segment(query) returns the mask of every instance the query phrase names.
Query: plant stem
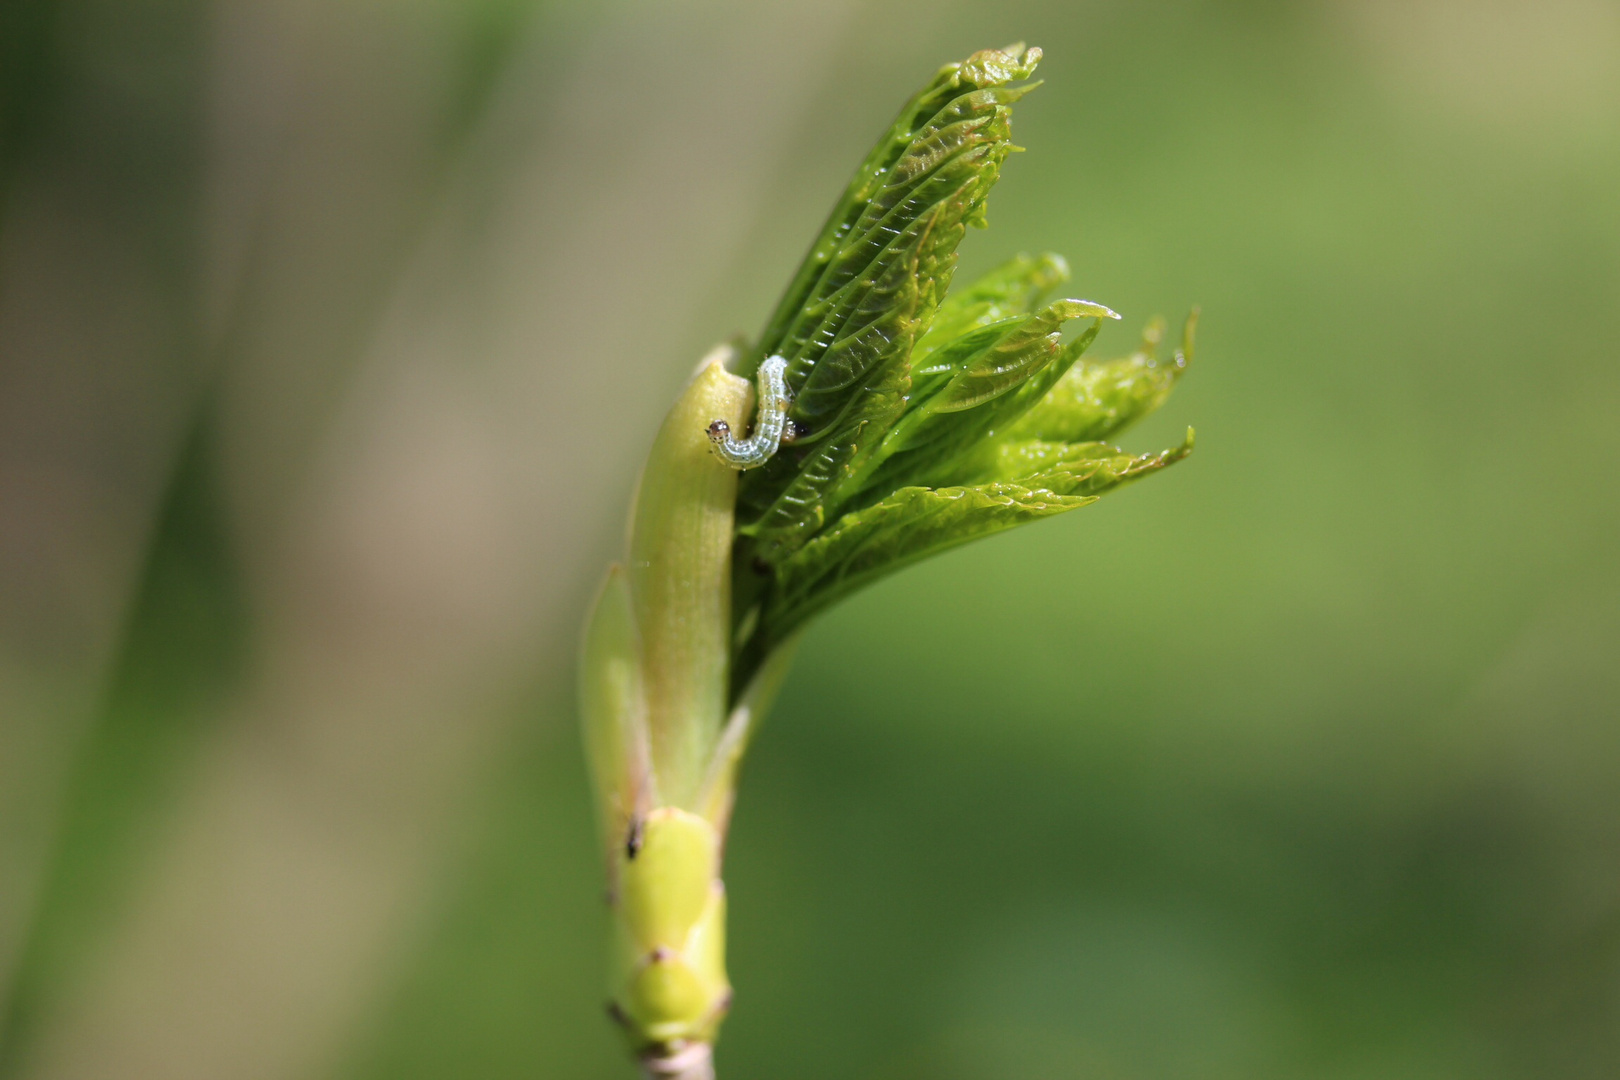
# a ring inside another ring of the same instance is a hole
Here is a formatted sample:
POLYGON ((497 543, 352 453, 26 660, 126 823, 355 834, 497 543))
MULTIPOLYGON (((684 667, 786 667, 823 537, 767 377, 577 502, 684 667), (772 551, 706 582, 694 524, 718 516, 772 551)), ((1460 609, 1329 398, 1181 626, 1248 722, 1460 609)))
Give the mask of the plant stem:
POLYGON ((697 1041, 666 1057, 647 1057, 642 1059, 642 1064, 647 1080, 715 1080, 711 1044, 697 1041))

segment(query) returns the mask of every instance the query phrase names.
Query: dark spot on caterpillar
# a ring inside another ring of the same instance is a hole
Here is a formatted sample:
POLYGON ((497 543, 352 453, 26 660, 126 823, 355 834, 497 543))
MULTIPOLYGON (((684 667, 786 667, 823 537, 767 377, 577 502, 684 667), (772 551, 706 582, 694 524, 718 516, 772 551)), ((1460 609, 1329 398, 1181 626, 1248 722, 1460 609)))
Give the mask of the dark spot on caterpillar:
POLYGON ((716 419, 707 427, 707 434, 711 441, 718 442, 724 441, 730 432, 729 424, 721 419, 716 419))

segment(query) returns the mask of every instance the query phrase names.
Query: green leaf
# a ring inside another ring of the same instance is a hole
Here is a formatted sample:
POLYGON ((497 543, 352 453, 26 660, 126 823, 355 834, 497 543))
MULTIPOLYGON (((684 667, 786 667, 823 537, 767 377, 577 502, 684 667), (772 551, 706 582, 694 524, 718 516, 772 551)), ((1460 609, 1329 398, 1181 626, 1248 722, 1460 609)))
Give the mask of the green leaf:
POLYGON ((1018 386, 1057 357, 1061 351, 1058 335, 1065 321, 1084 316, 1099 318, 1117 316, 1107 308, 1087 301, 1069 299, 1058 301, 1038 313, 1007 321, 1013 324, 990 345, 965 358, 948 383, 929 403, 931 411, 937 413, 961 412, 976 407, 1018 386))
POLYGON ((1095 338, 1102 317, 1114 315, 1107 308, 1085 301, 1063 300, 1033 314, 1015 317, 973 331, 936 351, 930 368, 933 390, 914 392, 912 406, 884 439, 865 475, 857 478, 861 489, 878 497, 902 486, 945 486, 962 483, 961 460, 973 454, 985 439, 1014 422, 1023 412, 1041 399, 1095 338), (1086 316, 1097 320, 1067 346, 1059 340, 1065 321, 1086 316))
POLYGON ((1021 254, 983 275, 972 284, 949 295, 940 306, 928 331, 918 342, 912 354, 912 366, 920 375, 929 365, 928 358, 938 349, 961 338, 970 332, 1014 316, 1030 313, 1055 288, 1070 278, 1067 262, 1057 253, 1047 252, 1037 256, 1021 254))
MULTIPOLYGON (((985 50, 962 62, 945 65, 901 110, 894 123, 868 154, 824 224, 769 321, 753 356, 753 368, 767 355, 785 354, 782 347, 792 336, 792 328, 803 323, 805 312, 816 295, 825 295, 828 269, 839 262, 837 257, 850 246, 849 241, 874 202, 893 207, 897 175, 915 177, 915 169, 897 170, 896 165, 911 151, 913 163, 923 158, 913 150, 939 129, 945 108, 978 89, 1003 87, 1032 74, 1041 56, 1040 50, 1015 47, 1011 50, 985 50)), ((1003 104, 1009 104, 1032 86, 1013 91, 1002 91, 1003 104)), ((739 374, 752 375, 752 368, 739 370, 739 374)))
POLYGON ((1185 371, 1192 357, 1197 314, 1195 310, 1185 322, 1182 345, 1167 362, 1156 357, 1165 328, 1162 319, 1152 320, 1144 330, 1141 349, 1121 359, 1074 366, 1041 401, 1008 430, 1006 438, 1075 442, 1106 439, 1160 406, 1185 371))
POLYGON ((1096 441, 1161 402, 1184 360, 1161 366, 1149 352, 1110 364, 1072 370, 1111 310, 1084 300, 1044 300, 1069 274, 1056 254, 1020 255, 944 300, 965 228, 983 224, 985 198, 1011 145, 1009 107, 1033 86, 1006 84, 1029 76, 1040 53, 1020 48, 986 51, 942 70, 907 106, 857 171, 738 374, 748 374, 769 354, 787 358, 792 439, 765 465, 740 478, 732 569, 731 700, 736 701, 770 654, 815 612, 868 581, 937 550, 1088 502, 1101 492, 1179 458, 1187 448, 1137 459, 1096 441), (1077 317, 1092 321, 1064 344, 1062 327, 1077 317))
POLYGON ((795 548, 826 523, 831 489, 857 467, 858 461, 876 447, 880 435, 903 413, 911 381, 905 358, 911 346, 918 295, 916 267, 937 215, 917 225, 911 261, 894 263, 888 272, 890 278, 879 291, 889 308, 885 320, 874 324, 873 339, 888 341, 893 352, 871 380, 857 389, 831 436, 809 446, 782 451, 762 469, 745 475, 739 517, 748 512, 748 492, 769 494, 768 482, 785 473, 783 487, 752 521, 738 525, 739 534, 758 538, 760 556, 769 559, 795 548))
POLYGON ((1025 467, 1030 471, 1016 479, 995 479, 973 485, 942 488, 904 487, 868 508, 847 514, 823 535, 814 538, 776 568, 776 588, 759 626, 762 643, 781 641, 810 617, 853 592, 902 567, 971 540, 1095 502, 1105 492, 1184 458, 1192 446, 1192 431, 1181 448, 1137 457, 1101 444, 1070 445, 1030 444, 1004 447, 994 467, 1010 471, 1025 467))
POLYGON ((1060 491, 1066 494, 1098 493, 1179 461, 1193 450, 1195 434, 1190 427, 1181 446, 1154 454, 1132 456, 1104 442, 1065 443, 1036 440, 1007 441, 987 446, 965 477, 966 482, 975 484, 1013 482, 1026 486, 1060 491))
POLYGON ((1011 150, 1009 106, 1031 88, 1004 85, 1031 73, 1040 53, 1033 49, 1015 56, 992 50, 946 68, 911 102, 865 162, 828 221, 752 355, 753 365, 768 354, 788 359, 788 382, 796 396, 789 413, 800 446, 745 476, 739 500, 740 532, 757 538, 759 554, 773 560, 784 556, 824 525, 830 489, 856 471, 903 409, 911 386, 908 361, 915 343, 930 323, 955 269, 955 251, 969 223, 982 223, 984 199, 998 176, 1000 163, 1011 150))
POLYGON ((910 563, 965 542, 1095 501, 1095 496, 1070 497, 1011 484, 936 489, 905 487, 872 506, 842 518, 832 530, 810 542, 778 567, 778 589, 760 631, 774 638, 783 636, 812 615, 867 584, 910 563))

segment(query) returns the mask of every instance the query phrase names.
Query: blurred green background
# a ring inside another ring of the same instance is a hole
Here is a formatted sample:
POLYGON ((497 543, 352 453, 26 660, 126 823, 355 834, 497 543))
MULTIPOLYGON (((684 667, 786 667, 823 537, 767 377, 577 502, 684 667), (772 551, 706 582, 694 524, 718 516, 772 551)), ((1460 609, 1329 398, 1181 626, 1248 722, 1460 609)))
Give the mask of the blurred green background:
POLYGON ((1255 0, 1250 3, 505 0, 17 0, 0 7, 0 1068, 4 1080, 374 1080, 630 1076, 602 1009, 596 852, 570 700, 572 640, 662 409, 706 345, 758 326, 854 163, 911 89, 945 61, 1021 38, 1046 49, 1045 86, 1017 108, 1021 145, 962 259, 970 275, 1021 249, 1066 253, 1077 293, 1126 313, 1096 351, 1124 353, 1147 316, 1203 304, 1199 359, 1173 399, 1125 445, 1155 450, 1198 426, 1192 460, 1092 508, 935 559, 863 594, 817 624, 748 767, 728 855, 736 1007, 718 1054, 723 1078, 1606 1078, 1620 1075, 1620 363, 1620 6, 1608 0, 1255 0))

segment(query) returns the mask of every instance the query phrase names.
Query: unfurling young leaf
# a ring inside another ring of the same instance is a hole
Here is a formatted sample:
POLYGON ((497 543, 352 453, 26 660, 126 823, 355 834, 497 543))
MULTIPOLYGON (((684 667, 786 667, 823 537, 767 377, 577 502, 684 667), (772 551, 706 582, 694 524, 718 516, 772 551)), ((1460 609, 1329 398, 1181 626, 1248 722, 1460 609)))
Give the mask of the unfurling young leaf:
POLYGON ((859 588, 903 566, 977 538, 1095 502, 1109 490, 1182 459, 1192 448, 1191 432, 1181 448, 1143 456, 1130 456, 1104 444, 1013 443, 999 446, 992 469, 975 485, 938 488, 904 487, 868 508, 847 515, 780 565, 768 625, 771 633, 790 637, 808 618, 859 588))
POLYGON ((1096 502, 1106 493, 1184 458, 1193 445, 1137 456, 1103 442, 1161 404, 1184 371, 1192 350, 1192 319, 1173 358, 1157 359, 1162 323, 1150 322, 1140 350, 1118 360, 1088 363, 1082 355, 1114 312, 1096 302, 1051 296, 1070 276, 1060 255, 1020 255, 947 296, 966 226, 984 226, 986 198, 1011 150, 1011 106, 1029 91, 1040 50, 1013 46, 945 66, 906 106, 864 161, 828 219, 755 344, 718 350, 703 363, 661 427, 638 491, 627 559, 610 571, 588 627, 581 662, 581 705, 602 825, 615 931, 611 1011, 650 1077, 712 1080, 711 1048, 731 999, 724 963, 725 897, 719 866, 742 754, 786 674, 794 643, 812 617, 853 592, 908 564, 969 541, 1096 502), (757 375, 764 419, 746 436, 757 375))
POLYGON ((1164 333, 1163 319, 1154 319, 1144 328, 1141 347, 1126 357, 1101 363, 1083 365, 1069 371, 1042 401, 1008 432, 1008 438, 1028 437, 1051 440, 1082 441, 1105 439, 1159 407, 1167 398, 1193 358, 1197 311, 1189 315, 1184 326, 1181 346, 1167 362, 1156 355, 1164 333))
POLYGON ((745 477, 739 501, 739 531, 758 540, 768 559, 784 557, 826 522, 825 495, 853 468, 876 434, 898 419, 910 388, 909 360, 914 343, 927 329, 955 271, 955 251, 967 224, 983 224, 983 203, 1011 149, 1010 106, 1031 88, 1007 85, 1032 73, 1040 51, 1023 50, 946 66, 907 106, 858 172, 830 217, 753 351, 754 365, 771 354, 788 360, 788 384, 797 397, 788 415, 798 434, 793 460, 785 457, 745 477))

